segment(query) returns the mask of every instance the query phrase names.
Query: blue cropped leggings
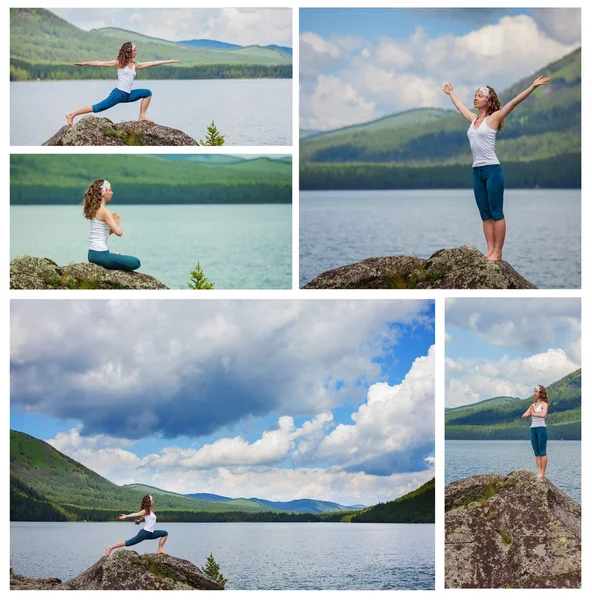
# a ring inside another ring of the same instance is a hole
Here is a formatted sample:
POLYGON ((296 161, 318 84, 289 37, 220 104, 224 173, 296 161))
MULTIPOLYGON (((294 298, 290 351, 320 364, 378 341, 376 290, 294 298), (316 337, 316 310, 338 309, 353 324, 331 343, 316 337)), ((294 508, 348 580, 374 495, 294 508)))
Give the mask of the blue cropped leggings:
POLYGON ((500 164, 496 164, 477 167, 473 167, 473 188, 476 201, 481 217, 483 221, 492 219, 496 221, 504 219, 503 208, 504 184, 504 175, 500 164))
POLYGON ((530 437, 535 456, 546 456, 547 452, 546 452, 548 436, 547 428, 545 425, 541 427, 530 427, 530 437))
POLYGON ((142 528, 135 536, 125 541, 125 546, 131 546, 139 543, 146 540, 152 540, 168 536, 168 532, 164 530, 157 530, 153 532, 150 532, 142 528))
POLYGON ((88 250, 88 261, 91 263, 97 264, 105 268, 115 270, 133 271, 137 269, 141 266, 140 260, 134 256, 117 254, 109 252, 108 250, 102 251, 88 250))
POLYGON ((143 98, 151 97, 152 93, 150 89, 140 89, 132 90, 129 94, 115 87, 107 98, 91 106, 94 113, 101 112, 110 108, 120 103, 134 102, 143 98))

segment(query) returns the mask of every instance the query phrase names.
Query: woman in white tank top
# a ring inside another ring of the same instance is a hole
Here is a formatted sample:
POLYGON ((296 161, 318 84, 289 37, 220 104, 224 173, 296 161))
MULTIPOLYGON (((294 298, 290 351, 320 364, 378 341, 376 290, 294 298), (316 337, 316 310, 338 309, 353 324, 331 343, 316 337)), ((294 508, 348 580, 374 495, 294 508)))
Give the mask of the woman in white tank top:
POLYGON ((522 419, 531 418, 530 437, 534 453, 538 471, 538 478, 544 478, 548 462, 547 451, 548 432, 545 421, 549 407, 549 398, 546 390, 542 385, 537 385, 534 389, 534 394, 535 402, 531 404, 522 416, 522 419))
POLYGON ((467 108, 454 91, 452 84, 446 83, 443 89, 461 114, 471 124, 467 132, 473 156, 473 186, 475 198, 483 224, 483 228, 488 251, 483 255, 489 260, 495 262, 501 261, 506 232, 506 224, 503 212, 504 179, 503 172, 495 151, 496 135, 502 130, 505 118, 538 87, 546 84, 550 81, 550 77, 538 77, 531 86, 502 107, 496 92, 491 86, 480 87, 475 93, 473 103, 478 115, 467 108))
POLYGON ((148 89, 132 89, 137 70, 165 64, 181 62, 175 59, 138 63, 134 60, 137 53, 137 47, 129 41, 121 46, 117 59, 110 61, 95 61, 74 63, 78 66, 109 67, 117 67, 118 83, 107 98, 93 105, 86 105, 65 115, 69 126, 73 126, 75 117, 84 114, 101 112, 121 103, 134 102, 141 99, 139 121, 152 121, 146 117, 146 112, 151 100, 152 92, 148 89))
POLYGON ((141 265, 140 260, 134 256, 110 252, 107 243, 109 235, 114 234, 122 237, 123 231, 120 225, 120 216, 116 213, 111 213, 105 205, 111 201, 113 194, 111 185, 106 179, 97 179, 91 183, 86 192, 83 203, 83 216, 90 221, 90 231, 88 255, 88 261, 108 269, 131 271, 138 269, 141 265))
POLYGON ((167 554, 163 549, 165 543, 168 537, 168 532, 164 530, 155 530, 156 516, 153 511, 154 500, 151 495, 145 495, 142 500, 141 505, 141 509, 139 512, 130 514, 121 514, 118 520, 123 520, 134 517, 139 517, 135 522, 137 526, 144 521, 144 527, 133 537, 127 540, 118 542, 106 548, 106 554, 108 557, 115 548, 126 547, 134 545, 146 540, 160 539, 157 552, 159 554, 167 554))

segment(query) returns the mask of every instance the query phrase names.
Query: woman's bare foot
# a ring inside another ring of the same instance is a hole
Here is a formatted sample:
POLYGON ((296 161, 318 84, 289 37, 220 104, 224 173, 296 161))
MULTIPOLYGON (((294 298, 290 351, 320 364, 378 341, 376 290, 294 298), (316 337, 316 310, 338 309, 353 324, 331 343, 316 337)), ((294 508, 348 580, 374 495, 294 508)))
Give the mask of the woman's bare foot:
POLYGON ((110 555, 112 551, 112 550, 111 546, 110 546, 106 548, 106 555, 109 556, 110 556, 110 555))
POLYGON ((492 250, 488 250, 487 252, 483 254, 484 256, 484 257, 488 258, 494 251, 492 250))
POLYGON ((168 553, 161 549, 160 548, 157 552, 157 554, 169 555, 168 554, 168 553))
POLYGON ((544 475, 540 473, 537 475, 537 477, 543 479, 544 477, 544 475))
POLYGON ((493 252, 488 256, 486 254, 486 257, 489 261, 494 262, 498 262, 502 260, 502 255, 501 253, 493 252))
POLYGON ((140 115, 139 119, 137 120, 140 122, 154 122, 154 121, 148 118, 144 115, 140 115))
POLYGON ((115 253, 114 251, 114 254, 121 255, 121 252, 120 251, 116 251, 115 253))
POLYGON ((73 120, 74 118, 71 113, 67 113, 69 114, 66 114, 66 118, 69 126, 73 126, 74 122, 73 120))

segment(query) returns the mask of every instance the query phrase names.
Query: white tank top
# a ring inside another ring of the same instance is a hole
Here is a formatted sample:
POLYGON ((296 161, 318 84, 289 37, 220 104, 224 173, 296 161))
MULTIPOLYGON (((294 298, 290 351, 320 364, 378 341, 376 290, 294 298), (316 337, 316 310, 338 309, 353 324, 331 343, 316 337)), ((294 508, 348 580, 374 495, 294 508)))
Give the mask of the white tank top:
POLYGON ((468 136, 473 156, 473 167, 477 167, 496 164, 500 164, 495 152, 495 148, 497 131, 488 126, 485 119, 476 130, 474 127, 475 119, 471 124, 468 131, 468 136))
POLYGON ((119 67, 117 71, 118 77, 118 82, 116 88, 124 92, 130 93, 136 76, 135 66, 131 70, 127 64, 123 69, 119 67))
POLYGON ((156 523, 156 516, 154 512, 151 512, 151 513, 144 516, 144 530, 146 530, 150 532, 154 532, 154 528, 156 523))
MULTIPOLYGON (((545 427, 545 419, 541 417, 533 416, 532 417, 531 423, 531 427, 545 427)), ((535 407, 535 412, 539 412, 539 413, 543 411, 543 407, 541 402, 538 407, 535 407)))
POLYGON ((90 229, 89 250, 102 251, 108 250, 107 240, 110 232, 110 227, 105 221, 101 221, 95 218, 91 218, 90 229))

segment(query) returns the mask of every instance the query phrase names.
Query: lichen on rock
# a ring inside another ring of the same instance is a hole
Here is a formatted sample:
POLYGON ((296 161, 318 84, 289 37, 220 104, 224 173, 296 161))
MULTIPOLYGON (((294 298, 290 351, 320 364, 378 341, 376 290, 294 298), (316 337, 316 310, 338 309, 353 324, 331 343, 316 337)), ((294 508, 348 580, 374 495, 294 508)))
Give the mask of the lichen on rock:
POLYGON ((505 261, 494 262, 487 260, 479 250, 471 245, 464 245, 459 248, 439 250, 426 259, 403 255, 369 258, 357 263, 324 272, 303 287, 306 289, 537 289, 505 261))
POLYGON ((102 117, 85 116, 72 126, 65 125, 42 145, 47 146, 193 146, 199 145, 195 140, 180 130, 149 122, 127 121, 116 124, 108 118, 102 117))
POLYGON ((152 276, 141 273, 106 269, 98 265, 90 263, 80 263, 61 267, 51 259, 32 257, 28 255, 19 255, 10 262, 10 288, 23 290, 40 289, 150 289, 169 289, 152 276))
POLYGON ((479 475, 450 483, 445 489, 445 587, 450 588, 579 588, 581 584, 581 506, 547 479, 540 479, 529 471, 516 471, 504 477, 499 475, 479 475))

